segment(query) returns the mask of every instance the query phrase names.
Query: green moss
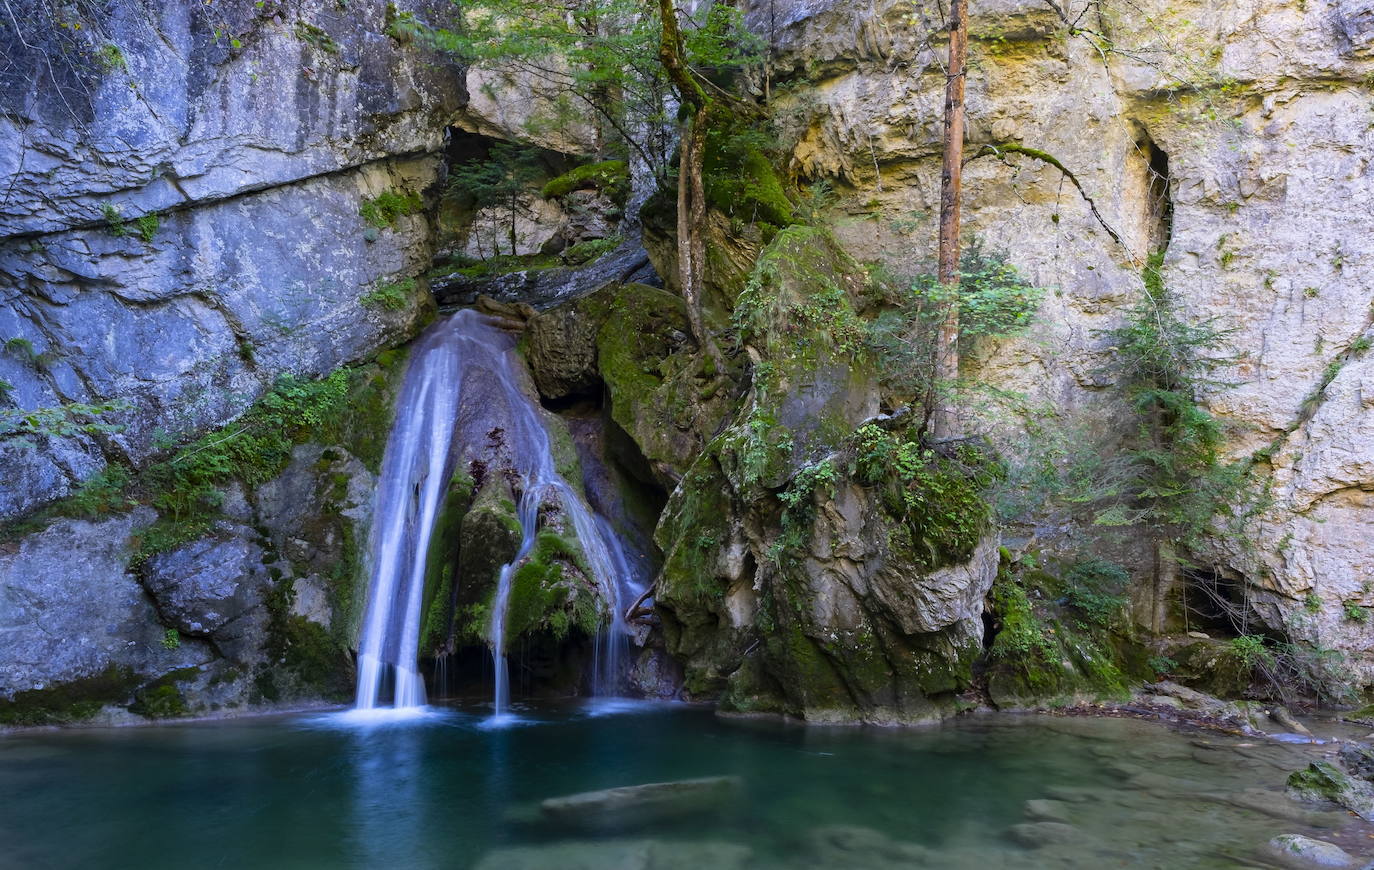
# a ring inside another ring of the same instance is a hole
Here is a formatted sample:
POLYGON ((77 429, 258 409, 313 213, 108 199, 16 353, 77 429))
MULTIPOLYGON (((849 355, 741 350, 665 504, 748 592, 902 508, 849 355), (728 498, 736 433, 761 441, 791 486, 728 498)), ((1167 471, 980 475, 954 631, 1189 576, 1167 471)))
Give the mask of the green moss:
POLYGON ((457 558, 462 520, 472 503, 475 484, 473 478, 459 469, 452 477, 439 515, 436 520, 426 561, 425 601, 420 646, 422 652, 438 652, 447 642, 453 620, 454 592, 457 570, 457 558))
POLYGON ((781 228, 794 222, 792 206, 786 195, 779 175, 753 131, 742 131, 734 126, 734 119, 730 119, 708 132, 703 168, 703 178, 707 199, 713 207, 725 214, 750 223, 764 222, 781 228))
POLYGON ((623 206, 629 191, 629 172, 627 163, 622 160, 611 160, 578 166, 552 179, 545 184, 541 192, 544 198, 558 198, 580 189, 597 189, 618 205, 623 206))
POLYGON ((0 700, 0 725, 19 726, 59 725, 82 721, 94 717, 105 704, 127 704, 139 681, 130 667, 112 665, 98 674, 49 687, 16 693, 10 700, 0 700))
POLYGON ((175 718, 187 716, 190 711, 182 692, 173 682, 162 682, 139 691, 134 702, 129 708, 130 712, 150 718, 175 718))
POLYGON ((1287 780, 1287 788, 1297 798, 1310 801, 1326 801, 1341 803, 1341 797, 1355 789, 1354 784, 1347 774, 1329 761, 1317 761, 1309 764, 1308 768, 1292 773, 1287 780))
POLYGON ((359 209, 359 214, 367 224, 378 229, 392 228, 399 217, 416 214, 423 210, 424 204, 419 193, 407 191, 387 190, 375 197, 365 199, 359 209))
POLYGON ((276 698, 264 690, 263 696, 275 701, 281 694, 280 676, 290 676, 304 693, 343 700, 350 696, 353 689, 348 651, 323 625, 291 612, 295 597, 294 580, 287 578, 277 582, 265 601, 269 617, 265 648, 269 661, 264 672, 272 675, 261 681, 260 689, 267 685, 278 694, 276 698))

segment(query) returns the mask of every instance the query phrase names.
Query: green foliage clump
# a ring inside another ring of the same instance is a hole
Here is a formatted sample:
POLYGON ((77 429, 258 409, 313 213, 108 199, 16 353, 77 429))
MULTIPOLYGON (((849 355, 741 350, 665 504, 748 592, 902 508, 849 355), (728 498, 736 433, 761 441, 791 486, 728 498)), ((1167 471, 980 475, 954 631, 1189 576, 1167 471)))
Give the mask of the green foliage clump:
POLYGON ((1243 634, 1228 641, 1228 653, 1246 668, 1252 669, 1264 667, 1273 668, 1276 663, 1274 651, 1267 645, 1266 640, 1263 636, 1250 634, 1243 634))
POLYGON ((376 196, 364 200, 359 209, 359 214, 366 223, 378 229, 392 228, 399 217, 415 214, 423 210, 424 204, 419 192, 387 190, 376 196))
POLYGON ((987 249, 976 236, 962 247, 960 258, 960 284, 956 290, 942 286, 933 274, 922 274, 909 281, 880 274, 875 276, 890 304, 869 323, 868 342, 880 360, 885 383, 899 393, 932 396, 934 340, 951 304, 959 305, 959 352, 967 353, 978 338, 1007 338, 1021 333, 1030 325, 1046 291, 1024 278, 1003 252, 987 249))
POLYGON ((121 399, 99 403, 71 403, 34 409, 0 408, 0 442, 12 439, 16 443, 27 446, 34 446, 36 437, 69 437, 80 434, 114 434, 123 430, 123 424, 109 422, 108 416, 127 409, 129 404, 121 399))
POLYGON ((128 64, 122 49, 116 43, 108 42, 99 46, 95 52, 95 60, 99 67, 106 73, 121 72, 127 72, 128 64))
POLYGON ((121 211, 116 205, 105 203, 100 206, 102 215, 111 234, 117 238, 121 238, 128 234, 129 230, 121 211))
POLYGON ((546 182, 540 193, 546 198, 560 198, 576 190, 596 188, 613 202, 623 206, 629 191, 629 176, 628 163, 624 160, 609 160, 578 166, 546 182))
POLYGON ((179 631, 174 628, 168 628, 164 633, 161 642, 164 649, 171 650, 179 649, 181 645, 181 640, 179 631))
POLYGON ((186 446, 169 459, 149 467, 140 478, 140 485, 149 493, 151 502, 164 516, 143 535, 141 556, 168 549, 207 531, 222 499, 221 487, 233 478, 255 486, 276 477, 286 466, 293 446, 336 426, 346 410, 351 372, 342 368, 321 381, 310 382, 287 376, 280 377, 274 387, 237 421, 186 446))
POLYGON ((579 266, 588 264, 598 259, 616 248, 621 243, 622 239, 619 235, 600 239, 589 239, 570 246, 559 255, 559 259, 564 263, 571 266, 579 266))
POLYGON ((365 307, 378 307, 386 310, 397 311, 406 309, 414 296, 417 284, 414 278, 404 278, 398 281, 380 282, 370 291, 359 298, 359 303, 365 307))
POLYGON ((1064 574, 1063 585, 1066 602, 1077 611, 1087 622, 1100 627, 1106 627, 1114 623, 1121 615, 1127 603, 1126 592, 1130 578, 1126 570, 1116 563, 1094 557, 1074 563, 1064 574))
POLYGON ((304 21, 297 20, 295 27, 295 34, 298 39, 326 53, 337 54, 340 48, 338 42, 322 28, 304 21))
POLYGON ((1369 609, 1356 603, 1346 603, 1343 609, 1346 620, 1363 624, 1368 622, 1370 618, 1370 613, 1369 609))
POLYGON ((155 212, 150 212, 135 219, 134 225, 140 237, 144 242, 149 243, 152 241, 160 226, 160 216, 155 212))
POLYGON ((1109 333, 1116 347, 1116 365, 1120 386, 1137 411, 1139 424, 1127 452, 1131 468, 1115 500, 1097 515, 1097 524, 1113 526, 1142 524, 1186 543, 1205 534, 1216 516, 1230 511, 1230 506, 1243 502, 1241 469, 1227 468, 1220 463, 1221 426, 1198 402, 1199 390, 1215 383, 1210 374, 1225 361, 1216 353, 1228 332, 1207 324, 1193 325, 1180 318, 1161 277, 1162 255, 1153 255, 1144 271, 1144 295, 1131 312, 1126 325, 1109 333))

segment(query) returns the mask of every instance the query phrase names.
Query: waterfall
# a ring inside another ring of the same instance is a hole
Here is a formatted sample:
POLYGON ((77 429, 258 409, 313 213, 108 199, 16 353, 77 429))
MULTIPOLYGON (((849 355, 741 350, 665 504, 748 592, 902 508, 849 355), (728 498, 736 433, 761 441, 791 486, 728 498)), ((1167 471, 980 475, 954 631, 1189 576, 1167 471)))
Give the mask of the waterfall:
POLYGON ((518 481, 518 519, 523 532, 516 558, 500 568, 488 634, 495 668, 495 713, 499 720, 509 709, 509 675, 505 651, 506 611, 515 573, 536 542, 541 506, 556 501, 570 520, 602 598, 611 608, 609 624, 597 635, 594 692, 600 695, 616 695, 622 649, 628 644, 624 607, 644 590, 634 576, 619 537, 605 518, 592 512, 574 488, 558 473, 539 406, 523 389, 512 340, 475 311, 465 310, 437 323, 418 342, 398 398, 396 419, 386 450, 377 497, 370 592, 360 646, 357 709, 381 707, 386 684, 394 685, 392 704, 398 708, 418 707, 425 703, 423 680, 416 669, 428 547, 461 445, 454 445, 461 415, 493 413, 493 396, 484 395, 464 406, 464 386, 477 368, 488 374, 509 415, 502 429, 518 481))
POLYGON ((451 448, 463 372, 456 318, 437 325, 419 339, 397 399, 395 419, 383 460, 374 521, 370 591, 360 645, 355 708, 369 710, 381 706, 384 683, 391 682, 395 708, 421 707, 425 702, 424 682, 417 668, 420 621, 425 574, 425 559, 437 514, 444 498, 452 469, 451 448))

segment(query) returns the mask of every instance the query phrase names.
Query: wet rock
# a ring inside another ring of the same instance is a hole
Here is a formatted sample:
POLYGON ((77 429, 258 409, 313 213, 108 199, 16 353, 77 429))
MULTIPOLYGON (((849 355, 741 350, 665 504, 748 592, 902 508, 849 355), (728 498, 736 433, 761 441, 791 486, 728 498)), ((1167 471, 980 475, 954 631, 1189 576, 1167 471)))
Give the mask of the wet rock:
POLYGON ((475 870, 639 870, 742 870, 748 865, 752 852, 747 846, 722 842, 675 842, 651 840, 565 841, 539 846, 504 848, 487 853, 477 864, 475 870))
POLYGON ((136 548, 135 534, 153 519, 153 512, 144 509, 98 522, 58 520, 43 530, 16 540, 14 552, 0 553, 0 701, 27 691, 43 690, 80 680, 95 680, 114 669, 153 677, 204 661, 209 655, 202 645, 186 643, 169 650, 162 643, 165 630, 146 593, 126 566, 136 548))
POLYGON ((538 314, 530 320, 526 333, 528 344, 527 357, 535 383, 544 398, 556 400, 588 393, 599 387, 601 380, 597 367, 597 334, 602 320, 585 306, 567 305, 538 314))
POLYGON ((1027 801, 1024 808, 1024 816, 1033 821, 1068 823, 1068 805, 1060 801, 1043 799, 1033 799, 1027 801))
POLYGON ((1359 861, 1337 845, 1295 834, 1282 834, 1270 840, 1266 847, 1268 853, 1286 866, 1299 870, 1303 868, 1352 868, 1364 866, 1363 862, 1359 861))
POLYGON ((540 812, 545 819, 564 825, 587 828, 601 828, 645 824, 669 819, 724 811, 742 790, 742 780, 733 776, 715 777, 627 786, 546 799, 539 804, 540 812))
POLYGON ((1367 821, 1374 821, 1374 785, 1352 776, 1331 762, 1320 761, 1311 763, 1305 770, 1295 772, 1288 778, 1287 789, 1289 796, 1296 800, 1307 802, 1332 802, 1344 807, 1367 821))
POLYGON ((1016 843, 1026 848, 1037 849, 1048 846, 1069 843, 1081 838, 1082 834, 1078 829, 1071 825, 1059 822, 1042 821, 1017 824, 1008 829, 1008 836, 1016 843))

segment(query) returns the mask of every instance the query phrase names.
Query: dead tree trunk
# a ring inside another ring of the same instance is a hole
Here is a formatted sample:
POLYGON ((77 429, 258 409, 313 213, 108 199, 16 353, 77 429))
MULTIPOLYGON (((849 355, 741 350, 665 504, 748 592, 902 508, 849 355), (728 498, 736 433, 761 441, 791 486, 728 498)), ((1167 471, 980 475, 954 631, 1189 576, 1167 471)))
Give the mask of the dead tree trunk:
POLYGON ((949 51, 944 112, 944 140, 938 244, 938 280, 942 288, 946 307, 935 342, 933 430, 935 439, 944 440, 961 435, 954 389, 959 375, 959 272, 962 163, 965 132, 965 107, 964 103, 968 30, 968 0, 951 0, 949 32, 949 51))

